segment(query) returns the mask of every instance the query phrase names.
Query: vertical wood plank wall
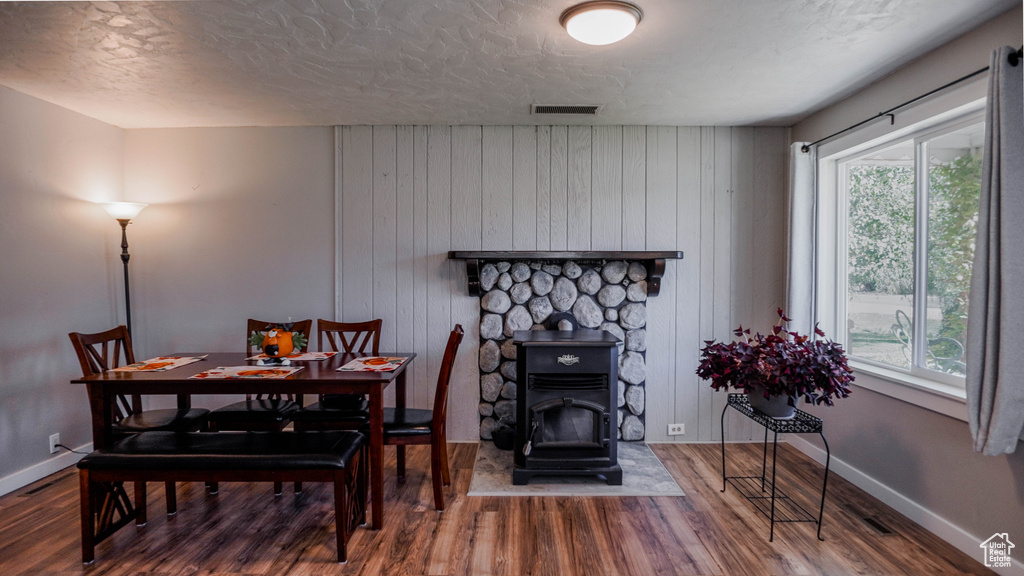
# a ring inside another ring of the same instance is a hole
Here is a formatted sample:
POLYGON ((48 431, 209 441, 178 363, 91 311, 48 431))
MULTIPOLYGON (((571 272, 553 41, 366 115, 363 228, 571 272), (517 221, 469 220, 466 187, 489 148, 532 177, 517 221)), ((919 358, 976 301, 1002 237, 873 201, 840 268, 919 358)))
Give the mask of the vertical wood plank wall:
MULTIPOLYGON (((737 323, 763 331, 773 325, 776 307, 782 306, 785 262, 787 140, 785 128, 753 127, 567 126, 341 126, 336 128, 336 320, 347 321, 383 318, 382 351, 412 351, 418 354, 409 376, 409 403, 429 408, 447 333, 459 322, 468 332, 456 361, 449 411, 449 437, 453 440, 477 439, 479 300, 467 295, 465 263, 446 259, 448 250, 682 250, 685 260, 668 262, 660 296, 648 300, 647 441, 717 441, 724 393, 716 393, 694 375, 700 347, 705 339, 729 339, 737 323), (684 423, 686 435, 667 437, 668 423, 684 423)), ((727 417, 728 439, 750 439, 755 430, 740 418, 727 417)))

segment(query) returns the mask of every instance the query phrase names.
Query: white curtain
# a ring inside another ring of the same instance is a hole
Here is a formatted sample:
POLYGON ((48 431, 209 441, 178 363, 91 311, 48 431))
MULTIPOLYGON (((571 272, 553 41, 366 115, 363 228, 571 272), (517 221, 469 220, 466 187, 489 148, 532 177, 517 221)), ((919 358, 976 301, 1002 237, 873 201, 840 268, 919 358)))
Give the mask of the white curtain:
POLYGON ((807 143, 794 143, 791 148, 788 224, 787 277, 785 313, 792 319, 788 328, 803 334, 811 334, 815 323, 816 205, 816 147, 810 147, 808 153, 801 150, 807 143))
POLYGON ((1023 64, 1011 65, 1008 57, 1016 49, 1005 47, 992 54, 986 121, 986 136, 980 197, 980 208, 968 316, 966 389, 970 425, 976 451, 989 455, 1013 453, 1024 425, 1024 371, 1019 360, 1024 352, 1024 97, 1023 64))

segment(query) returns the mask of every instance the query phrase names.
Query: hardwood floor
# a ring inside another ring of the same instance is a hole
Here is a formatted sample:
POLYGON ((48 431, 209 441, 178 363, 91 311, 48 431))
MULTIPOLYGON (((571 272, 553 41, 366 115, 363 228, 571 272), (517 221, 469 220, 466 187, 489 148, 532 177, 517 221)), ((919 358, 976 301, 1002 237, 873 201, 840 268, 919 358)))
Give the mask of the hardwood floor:
MULTIPOLYGON (((177 516, 163 516, 163 489, 151 483, 150 524, 140 528, 127 527, 96 547, 97 562, 87 567, 80 563, 77 472, 73 467, 0 498, 0 574, 7 576, 109 575, 114 576, 241 575, 547 575, 568 576, 681 574, 690 575, 911 575, 994 574, 983 566, 837 476, 831 474, 821 543, 813 523, 776 524, 775 541, 768 543, 769 522, 732 488, 721 494, 720 447, 716 444, 653 445, 654 449, 685 492, 685 497, 566 498, 562 497, 467 497, 477 445, 453 444, 449 446, 453 485, 446 490, 447 511, 434 511, 428 469, 429 447, 409 447, 408 478, 399 483, 394 475, 394 450, 386 467, 386 527, 381 532, 358 528, 349 544, 349 563, 335 563, 332 500, 328 485, 305 484, 305 492, 297 497, 288 490, 275 499, 269 484, 222 484, 219 496, 206 495, 201 484, 179 484, 177 516)), ((787 445, 780 445, 780 487, 807 509, 817 510, 822 468, 787 445)), ((729 474, 760 471, 760 445, 729 444, 729 474)))

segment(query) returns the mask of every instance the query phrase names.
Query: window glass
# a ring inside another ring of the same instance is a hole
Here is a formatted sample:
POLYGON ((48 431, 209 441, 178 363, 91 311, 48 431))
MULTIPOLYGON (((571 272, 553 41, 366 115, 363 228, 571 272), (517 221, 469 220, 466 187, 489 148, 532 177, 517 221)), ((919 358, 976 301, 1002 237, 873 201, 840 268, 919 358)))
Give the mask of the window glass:
POLYGON ((853 356, 904 369, 910 369, 912 357, 915 217, 915 161, 913 140, 908 140, 846 162, 842 171, 847 199, 847 344, 849 353, 853 356))
POLYGON ((961 376, 965 374, 964 346, 966 339, 968 300, 978 215, 984 132, 984 124, 977 124, 936 137, 923 145, 927 159, 927 186, 928 208, 927 237, 927 337, 926 368, 961 376))
POLYGON ((923 130, 836 162, 840 197, 845 199, 845 220, 838 228, 845 233, 845 265, 839 277, 845 286, 846 344, 850 356, 951 384, 963 385, 969 289, 977 225, 985 124, 976 116, 923 130))

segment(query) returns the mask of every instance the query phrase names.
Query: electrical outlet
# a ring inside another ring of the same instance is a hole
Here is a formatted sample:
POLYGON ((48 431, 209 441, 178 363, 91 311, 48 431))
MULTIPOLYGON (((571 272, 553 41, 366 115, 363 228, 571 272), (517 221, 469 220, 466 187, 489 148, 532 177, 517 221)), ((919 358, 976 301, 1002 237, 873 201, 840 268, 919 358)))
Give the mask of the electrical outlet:
POLYGON ((52 454, 56 453, 58 450, 57 446, 60 442, 60 434, 56 433, 49 436, 49 453, 52 454))
POLYGON ((672 436, 685 434, 685 424, 680 423, 676 424, 668 424, 668 435, 672 436))

